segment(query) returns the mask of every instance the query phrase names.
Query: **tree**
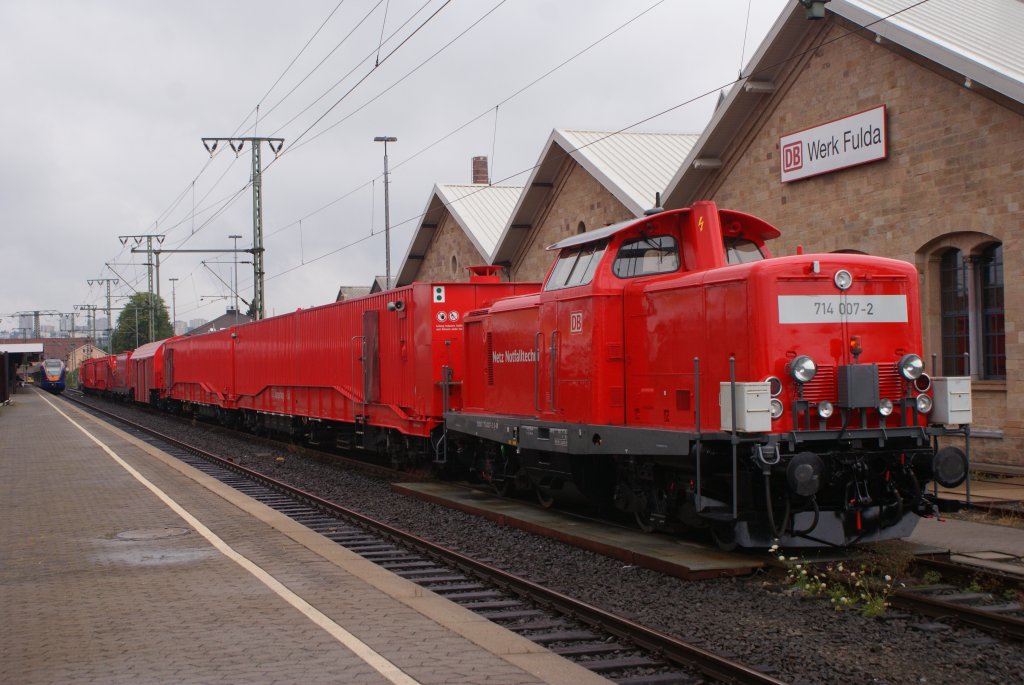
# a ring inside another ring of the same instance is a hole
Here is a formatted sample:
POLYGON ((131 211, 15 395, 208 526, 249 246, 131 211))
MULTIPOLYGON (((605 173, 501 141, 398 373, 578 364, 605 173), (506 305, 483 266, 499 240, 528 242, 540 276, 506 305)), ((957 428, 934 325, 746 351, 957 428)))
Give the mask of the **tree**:
MULTIPOLYGON (((119 316, 113 335, 112 346, 114 353, 132 350, 151 341, 149 335, 150 307, 148 303, 149 293, 144 292, 133 294, 119 316)), ((173 336, 173 329, 165 302, 153 293, 152 299, 155 312, 154 327, 155 340, 160 340, 173 336)))

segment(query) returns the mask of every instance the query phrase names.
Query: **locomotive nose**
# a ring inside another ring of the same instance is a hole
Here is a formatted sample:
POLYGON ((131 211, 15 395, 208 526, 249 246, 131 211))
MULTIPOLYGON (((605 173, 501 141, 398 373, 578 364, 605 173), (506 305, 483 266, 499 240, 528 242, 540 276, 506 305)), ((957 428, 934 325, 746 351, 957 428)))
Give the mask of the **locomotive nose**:
POLYGON ((803 497, 809 497, 815 495, 820 488, 823 463, 819 456, 810 452, 800 452, 790 460, 786 472, 788 482, 792 491, 803 497))

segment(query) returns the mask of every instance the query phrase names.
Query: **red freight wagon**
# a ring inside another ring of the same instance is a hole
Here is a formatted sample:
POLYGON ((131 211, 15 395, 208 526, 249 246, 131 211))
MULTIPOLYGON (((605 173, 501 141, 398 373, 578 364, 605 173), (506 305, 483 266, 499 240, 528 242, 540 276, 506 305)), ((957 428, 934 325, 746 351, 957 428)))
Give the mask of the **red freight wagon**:
POLYGON ((179 338, 168 338, 170 339, 147 343, 134 351, 129 361, 129 386, 133 393, 133 400, 143 403, 157 404, 162 397, 165 386, 164 376, 165 366, 164 352, 166 343, 179 338))
POLYGON ((256 429, 266 428, 311 436, 316 441, 330 437, 340 444, 390 452, 396 458, 420 460, 434 431, 442 424, 444 368, 451 369, 450 406, 461 406, 459 383, 463 377, 462 320, 469 312, 491 305, 500 298, 536 291, 540 284, 499 282, 497 278, 475 276, 469 283, 420 283, 356 299, 311 308, 214 333, 166 342, 167 396, 187 410, 212 415, 256 429), (393 439, 397 434, 422 439, 414 445, 393 439))
POLYGON ((126 351, 110 357, 110 382, 109 391, 111 394, 123 399, 131 399, 130 384, 130 372, 129 363, 133 353, 132 351, 126 351))
POLYGON ((84 360, 80 366, 80 385, 86 394, 104 394, 109 390, 112 378, 112 355, 84 360))
POLYGON ((219 331, 175 339, 168 342, 164 350, 166 396, 171 400, 188 406, 231 407, 234 394, 233 329, 219 331))

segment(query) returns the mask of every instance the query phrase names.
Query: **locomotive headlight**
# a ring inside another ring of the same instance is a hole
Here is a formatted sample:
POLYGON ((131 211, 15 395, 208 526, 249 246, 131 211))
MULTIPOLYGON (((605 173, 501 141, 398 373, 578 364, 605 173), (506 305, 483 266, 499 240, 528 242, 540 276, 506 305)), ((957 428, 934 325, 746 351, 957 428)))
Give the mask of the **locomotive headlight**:
POLYGON ((775 420, 781 417, 784 411, 784 407, 781 401, 776 398, 772 398, 770 402, 771 416, 772 419, 775 420))
POLYGON ((906 354, 898 361, 898 368, 899 372, 903 378, 909 381, 913 381, 921 377, 924 371, 924 364, 921 358, 915 354, 906 354))
POLYGON ((878 408, 878 412, 883 416, 888 416, 892 414, 893 408, 893 404, 891 400, 884 398, 879 401, 878 408))
POLYGON ((811 381, 815 376, 817 369, 815 362, 808 355, 802 355, 795 358, 790 365, 790 372, 794 379, 801 383, 806 383, 811 381))
POLYGON ((846 270, 838 270, 834 277, 834 282, 837 288, 843 291, 847 290, 853 285, 853 278, 850 272, 846 270))
POLYGON ((918 412, 922 414, 926 414, 930 412, 933 406, 933 400, 929 395, 921 394, 916 397, 916 407, 918 412))
POLYGON ((765 380, 769 385, 770 393, 771 397, 776 397, 781 394, 783 388, 781 380, 774 376, 768 376, 765 380))
POLYGON ((823 400, 817 403, 817 412, 820 417, 826 419, 830 418, 834 412, 834 406, 829 400, 823 400))

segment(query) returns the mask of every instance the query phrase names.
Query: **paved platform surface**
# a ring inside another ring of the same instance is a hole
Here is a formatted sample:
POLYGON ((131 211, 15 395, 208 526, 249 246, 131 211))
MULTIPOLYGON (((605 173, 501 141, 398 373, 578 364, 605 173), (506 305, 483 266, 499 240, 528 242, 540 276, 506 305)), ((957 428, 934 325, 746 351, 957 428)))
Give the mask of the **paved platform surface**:
POLYGON ((597 683, 606 681, 560 657, 378 567, 287 518, 120 431, 85 416, 65 401, 28 391, 0 411, 0 533, 4 545, 0 558, 0 682, 7 683, 510 683, 597 683), (102 443, 88 437, 72 420, 102 443))

